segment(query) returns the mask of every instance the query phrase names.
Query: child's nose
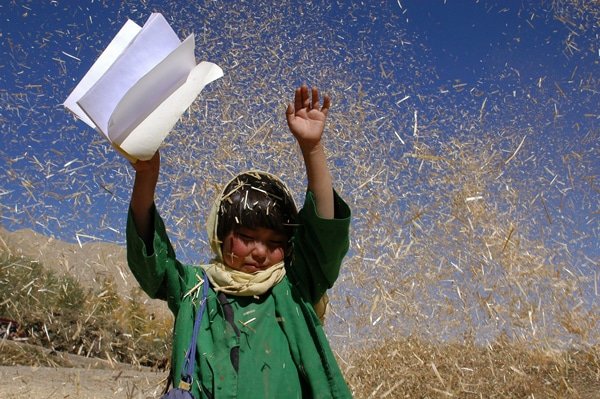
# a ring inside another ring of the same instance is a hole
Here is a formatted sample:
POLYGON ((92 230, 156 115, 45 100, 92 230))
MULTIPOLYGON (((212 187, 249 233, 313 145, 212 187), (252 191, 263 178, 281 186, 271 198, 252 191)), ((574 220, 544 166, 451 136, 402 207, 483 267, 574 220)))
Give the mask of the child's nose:
POLYGON ((253 257, 257 259, 262 259, 266 258, 267 252, 267 246, 261 241, 255 241, 254 246, 252 253, 253 257))

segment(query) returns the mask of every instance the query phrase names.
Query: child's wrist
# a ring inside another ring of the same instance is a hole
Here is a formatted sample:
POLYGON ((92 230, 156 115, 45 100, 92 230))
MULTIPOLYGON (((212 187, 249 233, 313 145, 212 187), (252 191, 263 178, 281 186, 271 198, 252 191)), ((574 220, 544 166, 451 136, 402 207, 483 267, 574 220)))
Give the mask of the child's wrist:
POLYGON ((301 151, 304 155, 309 155, 318 152, 324 151, 323 145, 321 140, 320 139, 317 141, 313 142, 299 143, 301 151))

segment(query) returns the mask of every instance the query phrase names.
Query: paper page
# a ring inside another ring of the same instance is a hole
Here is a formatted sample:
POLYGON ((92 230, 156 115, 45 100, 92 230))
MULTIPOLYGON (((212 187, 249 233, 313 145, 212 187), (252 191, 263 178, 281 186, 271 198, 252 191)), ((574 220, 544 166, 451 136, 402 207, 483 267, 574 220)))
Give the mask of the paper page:
POLYGON ((118 103, 124 95, 134 84, 181 44, 180 40, 162 15, 154 13, 131 44, 109 69, 83 97, 78 102, 79 106, 83 109, 100 130, 107 134, 110 117, 118 103))
POLYGON ((141 160, 150 160, 173 127, 207 84, 223 76, 223 70, 215 64, 208 62, 201 62, 192 70, 184 84, 172 94, 143 121, 120 143, 115 143, 132 156, 141 160))
POLYGON ((68 97, 63 104, 66 108, 91 127, 96 129, 96 125, 79 106, 77 102, 96 82, 109 68, 113 63, 134 39, 142 28, 132 20, 128 20, 109 44, 68 97))
POLYGON ((111 141, 122 142, 124 138, 162 102, 185 82, 190 72, 196 65, 194 52, 195 48, 194 34, 192 34, 176 49, 153 69, 136 83, 124 96, 115 108, 108 125, 108 135, 111 141))

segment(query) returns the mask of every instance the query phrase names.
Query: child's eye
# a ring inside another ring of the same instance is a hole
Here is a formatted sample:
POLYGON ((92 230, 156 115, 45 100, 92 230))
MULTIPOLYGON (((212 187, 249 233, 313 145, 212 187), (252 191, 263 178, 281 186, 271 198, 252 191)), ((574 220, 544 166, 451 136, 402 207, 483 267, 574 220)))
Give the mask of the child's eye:
POLYGON ((250 235, 241 233, 237 233, 238 237, 245 241, 253 241, 254 239, 254 237, 250 235))

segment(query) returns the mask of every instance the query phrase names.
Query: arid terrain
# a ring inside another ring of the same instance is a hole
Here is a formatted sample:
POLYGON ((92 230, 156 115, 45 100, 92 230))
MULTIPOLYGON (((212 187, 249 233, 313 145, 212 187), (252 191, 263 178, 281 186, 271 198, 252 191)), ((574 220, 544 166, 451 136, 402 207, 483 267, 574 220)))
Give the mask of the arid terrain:
MULTIPOLYGON (((106 360, 98 359, 91 359, 81 356, 69 355, 65 353, 47 354, 48 364, 59 359, 62 365, 34 366, 17 365, 13 366, 0 366, 0 378, 3 382, 0 386, 0 398, 8 399, 17 398, 133 398, 155 398, 160 396, 164 383, 165 373, 151 370, 152 369, 117 363, 110 363, 106 360)), ((3 353, 8 350, 23 350, 23 345, 9 341, 5 341, 1 344, 3 353)))
MULTIPOLYGON (((166 372, 102 359, 74 355, 63 352, 54 352, 49 349, 38 347, 30 347, 26 342, 12 341, 5 338, 1 342, 1 351, 4 358, 9 353, 18 358, 20 352, 29 357, 32 353, 48 365, 35 367, 23 365, 0 366, 0 398, 115 398, 157 398, 165 385, 166 372)), ((104 243, 89 243, 82 246, 54 240, 29 230, 22 230, 12 233, 0 228, 0 252, 6 252, 41 262, 46 267, 58 273, 68 273, 72 275, 86 287, 98 288, 101 278, 112 276, 121 294, 126 296, 137 283, 126 266, 124 249, 117 245, 104 243)), ((160 301, 148 300, 146 304, 153 312, 169 312, 160 301)))
MULTIPOLYGON (((402 397, 445 398, 449 397, 540 398, 600 398, 600 358, 597 347, 565 352, 555 352, 527 347, 501 338, 485 348, 467 343, 435 345, 414 337, 390 337, 371 350, 348 355, 339 362, 356 398, 389 398, 402 397)), ((7 334, 5 324, 0 345, 1 357, 0 378, 4 383, 0 385, 0 398, 155 398, 160 396, 167 374, 163 367, 145 367, 139 357, 133 356, 134 361, 127 364, 116 360, 118 353, 105 348, 94 356, 85 355, 86 350, 77 355, 61 350, 54 350, 53 338, 60 334, 56 328, 49 333, 45 323, 36 340, 30 341, 27 333, 16 336, 7 334)), ((84 286, 99 291, 107 278, 114 282, 119 297, 128 298, 137 285, 126 266, 124 249, 114 244, 90 243, 81 246, 58 241, 28 230, 12 232, 0 229, 0 255, 14 259, 27 259, 34 264, 38 262, 58 274, 66 273, 72 276, 84 286)), ((142 297, 142 304, 154 318, 170 318, 169 313, 164 304, 142 297)), ((32 287, 36 277, 30 283, 10 289, 23 291, 32 287)), ((0 302, 5 304, 13 299, 5 293, 0 302)), ((119 347, 120 343, 104 343, 103 348, 119 347)), ((45 315, 50 323, 61 315, 45 315)), ((87 346, 100 346, 100 342, 88 341, 87 346)), ((63 326, 62 335, 72 332, 63 326)), ((8 269, 19 262, 3 266, 8 269)), ((78 326, 75 336, 83 327, 78 326)))

